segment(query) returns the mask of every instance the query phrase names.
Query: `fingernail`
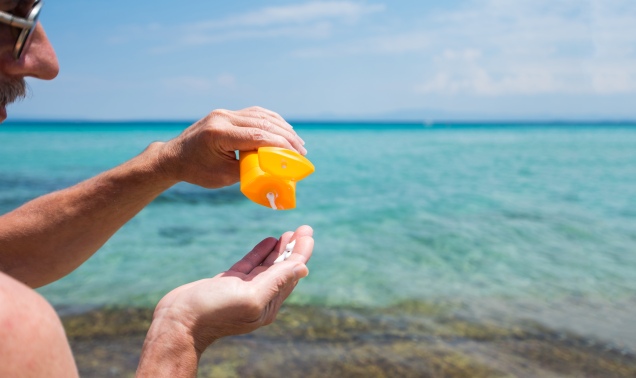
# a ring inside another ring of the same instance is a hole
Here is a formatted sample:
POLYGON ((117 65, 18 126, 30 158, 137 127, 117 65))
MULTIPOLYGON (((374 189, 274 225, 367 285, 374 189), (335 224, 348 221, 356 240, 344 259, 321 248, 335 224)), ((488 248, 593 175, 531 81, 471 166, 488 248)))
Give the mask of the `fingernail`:
POLYGON ((300 151, 302 155, 306 155, 307 153, 307 149, 301 146, 301 151, 300 151))
POLYGON ((308 269, 303 265, 296 265, 293 269, 294 274, 297 280, 305 277, 308 276, 308 269))

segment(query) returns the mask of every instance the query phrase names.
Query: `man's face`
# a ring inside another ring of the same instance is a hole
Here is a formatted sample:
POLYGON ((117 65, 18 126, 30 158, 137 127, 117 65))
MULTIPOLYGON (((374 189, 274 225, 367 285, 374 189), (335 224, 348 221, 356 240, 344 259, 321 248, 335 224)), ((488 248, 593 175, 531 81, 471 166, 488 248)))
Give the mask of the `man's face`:
MULTIPOLYGON (((29 76, 47 80, 53 79, 57 75, 59 68, 55 54, 41 26, 36 27, 25 47, 21 57, 16 60, 13 55, 15 44, 21 30, 0 22, 0 122, 6 119, 6 105, 26 96, 27 88, 24 78, 29 76)), ((0 10, 21 18, 26 18, 33 7, 35 0, 0 0, 0 10)))
MULTIPOLYGON (((3 74, 0 78, 0 106, 4 107, 18 99, 23 98, 26 94, 26 83, 22 77, 7 77, 3 74)), ((33 3, 33 0, 26 1, 16 0, 0 0, 0 10, 19 17, 25 17, 33 3)), ((17 38, 19 30, 6 24, 0 24, 0 47, 3 54, 7 46, 12 46, 17 38)))

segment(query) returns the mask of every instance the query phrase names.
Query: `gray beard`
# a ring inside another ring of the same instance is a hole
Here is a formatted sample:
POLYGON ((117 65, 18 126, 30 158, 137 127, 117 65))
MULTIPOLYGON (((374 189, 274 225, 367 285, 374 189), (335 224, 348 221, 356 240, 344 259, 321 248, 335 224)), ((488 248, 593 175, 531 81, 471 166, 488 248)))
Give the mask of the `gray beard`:
POLYGON ((27 86, 25 80, 21 78, 19 79, 11 78, 13 79, 8 79, 0 80, 0 105, 5 106, 18 100, 26 97, 27 91, 27 86))

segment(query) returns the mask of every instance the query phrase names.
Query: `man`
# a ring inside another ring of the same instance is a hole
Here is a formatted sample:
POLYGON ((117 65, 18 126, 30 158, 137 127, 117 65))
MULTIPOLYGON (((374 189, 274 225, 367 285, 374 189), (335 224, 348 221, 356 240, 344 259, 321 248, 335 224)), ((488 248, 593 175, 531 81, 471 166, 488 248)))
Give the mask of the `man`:
MULTIPOLYGON (((124 164, 72 187, 40 197, 0 217, 0 377, 64 377, 78 374, 62 325, 53 308, 33 289, 59 279, 74 270, 94 253, 123 225, 162 192, 177 183, 183 181, 209 188, 216 188, 236 183, 240 177, 234 150, 254 150, 261 146, 274 146, 288 148, 305 154, 304 142, 278 114, 261 108, 249 108, 238 111, 217 110, 192 125, 176 138, 165 143, 155 142, 139 155, 124 164)), ((157 306, 143 348, 137 374, 141 376, 166 377, 196 376, 199 356, 212 342, 221 337, 250 332, 273 321, 280 306, 307 271, 306 264, 313 250, 312 229, 303 225, 294 232, 284 233, 280 239, 266 238, 227 272, 177 288, 164 297, 157 306), (273 263, 291 239, 297 242, 291 257, 280 263, 273 263)), ((37 19, 42 4, 36 0, 0 0, 0 118, 6 119, 6 105, 25 94, 24 76, 48 80, 55 78, 59 68, 55 53, 37 19)))

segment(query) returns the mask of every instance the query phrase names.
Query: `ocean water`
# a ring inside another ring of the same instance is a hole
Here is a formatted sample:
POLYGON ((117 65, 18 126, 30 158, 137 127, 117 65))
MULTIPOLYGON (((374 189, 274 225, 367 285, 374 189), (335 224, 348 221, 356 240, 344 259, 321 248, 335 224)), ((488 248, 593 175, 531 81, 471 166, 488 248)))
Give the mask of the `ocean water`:
MULTIPOLYGON (((237 185, 219 190, 206 190, 183 183, 171 188, 124 226, 103 248, 73 274, 38 290, 56 306, 82 306, 117 305, 154 306, 162 296, 176 286, 224 271, 266 236, 277 236, 304 223, 314 227, 316 242, 309 275, 288 300, 293 303, 320 306, 352 306, 371 309, 407 301, 450 302, 465 306, 475 313, 496 312, 526 316, 595 333, 636 346, 636 330, 631 325, 636 309, 636 125, 525 125, 425 125, 294 124, 304 141, 317 171, 297 185, 297 210, 275 211, 252 203, 241 194, 237 185)), ((67 187, 135 156, 154 140, 168 140, 187 127, 187 123, 135 123, 129 124, 33 123, 0 126, 0 213, 4 213, 41 194, 67 187)))

